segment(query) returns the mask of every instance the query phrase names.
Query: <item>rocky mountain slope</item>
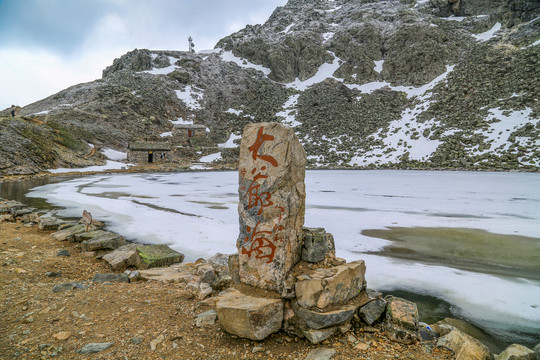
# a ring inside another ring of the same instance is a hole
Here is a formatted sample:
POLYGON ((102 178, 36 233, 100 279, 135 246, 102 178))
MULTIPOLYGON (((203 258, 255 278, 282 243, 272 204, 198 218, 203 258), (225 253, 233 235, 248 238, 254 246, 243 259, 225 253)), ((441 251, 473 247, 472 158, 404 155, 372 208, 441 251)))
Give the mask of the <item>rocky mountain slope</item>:
POLYGON ((450 169, 519 169, 536 171, 540 166, 540 2, 533 0, 289 0, 287 5, 277 8, 266 23, 245 28, 219 41, 214 51, 196 52, 134 50, 115 60, 104 72, 101 80, 74 86, 20 109, 15 118, 9 118, 9 108, 0 113, 0 174, 33 173, 56 167, 77 167, 104 162, 103 148, 125 151, 130 141, 141 139, 164 139, 175 121, 207 125, 211 143, 218 144, 237 139, 246 123, 275 120, 292 126, 306 149, 311 167, 380 167, 450 169))

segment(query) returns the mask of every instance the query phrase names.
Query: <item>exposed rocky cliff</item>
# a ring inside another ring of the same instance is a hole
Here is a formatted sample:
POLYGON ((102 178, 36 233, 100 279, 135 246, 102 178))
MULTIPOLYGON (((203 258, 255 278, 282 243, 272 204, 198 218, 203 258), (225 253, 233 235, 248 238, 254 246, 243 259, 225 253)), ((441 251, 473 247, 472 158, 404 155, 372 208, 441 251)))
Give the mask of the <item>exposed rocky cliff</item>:
POLYGON ((403 0, 399 1, 335 0, 290 0, 287 5, 277 8, 265 24, 247 27, 219 41, 215 50, 199 53, 135 50, 124 55, 103 71, 103 79, 75 86, 18 110, 16 118, 9 118, 9 109, 1 112, 0 129, 0 173, 30 173, 60 166, 81 166, 105 161, 99 150, 109 148, 124 151, 130 141, 147 138, 160 139, 179 120, 206 125, 210 131, 210 142, 217 145, 240 134, 246 123, 276 121, 292 126, 306 149, 310 165, 316 167, 373 167, 477 169, 516 169, 537 170, 540 166, 540 3, 534 0, 403 0))

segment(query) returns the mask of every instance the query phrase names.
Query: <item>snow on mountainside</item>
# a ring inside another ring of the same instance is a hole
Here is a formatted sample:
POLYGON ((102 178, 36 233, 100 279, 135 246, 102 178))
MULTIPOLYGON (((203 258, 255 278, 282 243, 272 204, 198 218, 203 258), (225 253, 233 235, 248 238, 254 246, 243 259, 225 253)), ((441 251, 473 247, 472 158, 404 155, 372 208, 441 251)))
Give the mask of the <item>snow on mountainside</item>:
MULTIPOLYGON (((130 140, 159 139, 170 132, 175 119, 208 126, 209 142, 198 147, 204 152, 186 149, 179 155, 191 160, 217 152, 219 144, 227 143, 230 151, 246 123, 276 120, 293 127, 307 151, 309 164, 314 167, 369 167, 479 169, 520 169, 537 170, 540 165, 540 3, 536 1, 494 0, 367 1, 363 0, 290 0, 285 6, 277 8, 266 23, 245 28, 219 41, 214 50, 193 54, 188 52, 135 50, 117 59, 103 73, 103 78, 94 82, 77 85, 21 109, 22 120, 5 119, 1 123, 0 150, 7 155, 0 160, 0 171, 4 173, 34 172, 53 167, 85 166, 105 161, 98 151, 91 156, 87 143, 124 152, 130 140)), ((235 165, 234 150, 215 160, 235 165)))

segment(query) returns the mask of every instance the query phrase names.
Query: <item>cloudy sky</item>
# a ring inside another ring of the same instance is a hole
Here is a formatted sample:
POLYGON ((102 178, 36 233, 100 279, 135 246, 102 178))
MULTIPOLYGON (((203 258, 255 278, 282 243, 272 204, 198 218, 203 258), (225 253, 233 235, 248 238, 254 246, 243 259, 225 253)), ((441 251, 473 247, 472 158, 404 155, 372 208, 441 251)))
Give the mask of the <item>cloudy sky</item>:
POLYGON ((212 49, 219 39, 250 24, 263 23, 277 6, 285 5, 285 0, 0 0, 0 110, 15 104, 22 106, 41 99, 72 85, 100 78, 102 70, 116 58, 135 48, 178 50, 187 50, 187 36, 193 36, 196 50, 212 49))

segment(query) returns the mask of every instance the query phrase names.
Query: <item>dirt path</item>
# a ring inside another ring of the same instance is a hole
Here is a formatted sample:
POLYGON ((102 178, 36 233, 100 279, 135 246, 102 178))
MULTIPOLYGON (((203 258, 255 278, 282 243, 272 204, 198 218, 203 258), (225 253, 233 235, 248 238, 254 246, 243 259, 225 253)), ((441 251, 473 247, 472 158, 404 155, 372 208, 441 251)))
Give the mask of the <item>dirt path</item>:
POLYGON ((95 284, 91 280, 95 274, 110 272, 107 264, 81 252, 76 243, 55 241, 49 237, 50 232, 39 231, 37 227, 27 228, 20 224, 0 223, 0 359, 177 359, 303 359, 311 350, 323 347, 336 349, 334 359, 452 359, 450 352, 425 345, 404 346, 389 341, 379 333, 365 333, 355 329, 317 345, 279 332, 260 342, 237 338, 222 331, 218 325, 201 328, 195 326, 194 316, 209 309, 208 305, 201 305, 177 284, 165 284, 154 282, 95 284), (101 343, 112 342, 110 348, 95 354, 81 355, 76 352, 89 343, 101 343), (88 288, 52 293, 53 286, 68 282, 81 282, 88 288), (59 250, 67 250, 71 256, 58 256, 59 250), (57 277, 50 277, 51 273, 61 274, 57 277))

